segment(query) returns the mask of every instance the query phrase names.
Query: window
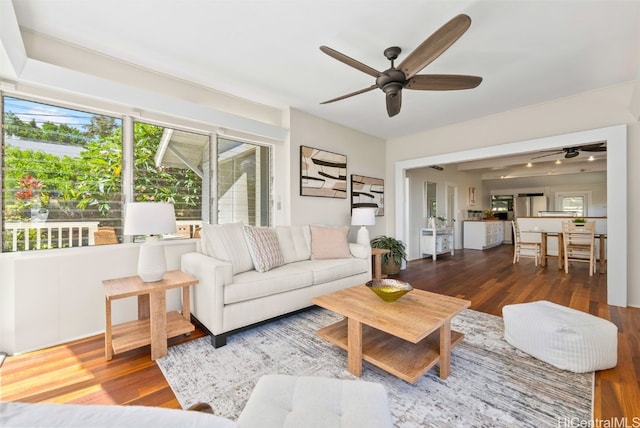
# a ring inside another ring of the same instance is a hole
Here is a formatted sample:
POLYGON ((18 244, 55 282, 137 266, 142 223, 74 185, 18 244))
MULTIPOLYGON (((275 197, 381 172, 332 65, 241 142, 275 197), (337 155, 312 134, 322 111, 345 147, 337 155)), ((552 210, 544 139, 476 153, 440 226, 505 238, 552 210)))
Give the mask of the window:
POLYGON ((121 118, 6 96, 2 96, 3 147, 0 160, 3 167, 0 182, 2 189, 2 233, 0 243, 3 252, 86 246, 123 242, 123 200, 170 202, 175 206, 178 236, 192 237, 198 225, 216 218, 209 210, 217 210, 217 223, 242 221, 246 224, 268 226, 272 223, 271 168, 272 146, 236 141, 231 137, 220 138, 212 144, 210 134, 186 131, 176 127, 134 121, 125 116, 121 118), (218 196, 215 207, 210 203, 211 181, 217 177, 218 196), (123 126, 123 118, 131 122, 133 126, 123 126), (122 156, 132 148, 133 157, 122 156), (210 153, 218 153, 217 164, 210 153), (124 135, 125 129, 131 129, 132 135, 124 135), (123 177, 122 171, 132 172, 123 177), (211 171, 217 166, 216 176, 211 171))
POLYGON ((557 210, 566 212, 570 215, 578 217, 583 217, 588 215, 588 203, 590 199, 590 192, 560 192, 556 194, 556 202, 557 210))
POLYGON ((122 119, 5 96, 3 100, 2 205, 2 251, 18 251, 36 249, 93 245, 93 232, 103 225, 120 227, 122 191, 121 177, 122 153, 122 119))
POLYGON ((218 223, 228 223, 241 221, 246 224, 258 226, 269 226, 271 222, 271 155, 271 151, 269 147, 237 141, 225 138, 218 138, 217 146, 218 150, 218 223))
POLYGON ((177 234, 186 237, 193 237, 197 226, 201 225, 203 214, 202 208, 203 192, 203 177, 207 172, 203 170, 205 155, 209 149, 209 136, 138 122, 134 122, 134 155, 133 200, 137 202, 169 202, 174 204, 178 228, 177 234))

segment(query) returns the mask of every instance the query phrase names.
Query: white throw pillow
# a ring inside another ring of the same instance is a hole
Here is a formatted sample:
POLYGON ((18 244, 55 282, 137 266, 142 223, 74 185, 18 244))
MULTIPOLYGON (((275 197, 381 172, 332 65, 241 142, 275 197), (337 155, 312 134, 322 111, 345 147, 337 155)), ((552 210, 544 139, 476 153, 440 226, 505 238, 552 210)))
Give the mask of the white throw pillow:
POLYGON ((238 223, 220 224, 213 225, 207 224, 203 225, 201 233, 203 245, 203 252, 209 256, 232 264, 233 275, 254 269, 253 262, 244 237, 243 224, 239 222, 238 223))
POLYGON ((348 231, 348 227, 334 227, 314 226, 310 226, 311 236, 311 259, 323 259, 344 258, 351 257, 347 237, 348 231))
POLYGON ((265 272, 284 264, 284 259, 275 230, 267 227, 254 227, 245 225, 244 228, 246 242, 255 268, 259 272, 265 272))
POLYGON ((285 264, 305 260, 309 260, 311 256, 309 225, 299 225, 297 226, 276 226, 276 233, 284 259, 285 264))

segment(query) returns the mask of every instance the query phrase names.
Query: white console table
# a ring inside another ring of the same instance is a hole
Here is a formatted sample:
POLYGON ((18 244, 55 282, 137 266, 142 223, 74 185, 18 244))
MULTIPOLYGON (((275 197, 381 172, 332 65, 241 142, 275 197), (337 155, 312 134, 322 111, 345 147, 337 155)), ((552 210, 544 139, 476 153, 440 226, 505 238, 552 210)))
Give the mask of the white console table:
POLYGON ((422 257, 431 256, 434 261, 437 259, 437 255, 447 253, 454 255, 454 231, 453 227, 445 227, 443 228, 422 228, 420 234, 420 252, 422 257))

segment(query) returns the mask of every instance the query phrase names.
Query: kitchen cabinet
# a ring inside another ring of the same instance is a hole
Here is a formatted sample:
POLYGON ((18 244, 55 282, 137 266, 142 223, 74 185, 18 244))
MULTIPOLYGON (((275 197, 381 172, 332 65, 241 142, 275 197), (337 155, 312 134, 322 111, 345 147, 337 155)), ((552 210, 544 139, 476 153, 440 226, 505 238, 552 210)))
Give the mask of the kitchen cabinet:
POLYGON ((504 221, 503 223, 504 235, 503 243, 509 244, 513 244, 513 227, 511 222, 510 220, 508 221, 504 221))
POLYGON ((463 240, 465 249, 471 249, 482 250, 496 246, 501 245, 504 239, 504 221, 465 221, 463 227, 463 240))
POLYGON ((420 236, 420 252, 422 257, 431 256, 434 261, 437 259, 437 255, 447 253, 454 255, 454 236, 453 227, 446 227, 444 228, 422 228, 420 236))

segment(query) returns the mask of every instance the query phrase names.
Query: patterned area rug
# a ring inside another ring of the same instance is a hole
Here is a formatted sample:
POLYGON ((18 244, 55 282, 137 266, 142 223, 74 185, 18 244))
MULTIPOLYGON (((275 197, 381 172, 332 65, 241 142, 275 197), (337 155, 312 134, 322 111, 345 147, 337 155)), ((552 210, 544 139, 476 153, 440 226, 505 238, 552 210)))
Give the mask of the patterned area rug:
MULTIPOLYGON (((593 373, 577 374, 557 369, 514 348, 503 339, 502 318, 466 309, 452 321, 452 328, 465 334, 464 340, 452 351, 450 376, 444 381, 439 378, 437 365, 413 385, 405 382, 364 361, 362 379, 383 384, 388 391, 393 418, 396 427, 564 427, 568 421, 589 421, 591 417, 593 373)), ((316 308, 229 337, 226 347, 214 349, 207 337, 169 348, 169 354, 157 362, 182 406, 187 407, 199 401, 211 403, 217 415, 237 419, 258 379, 265 374, 311 375, 348 379, 356 379, 346 370, 346 353, 317 336, 315 330, 340 319, 337 315, 320 308, 316 308)))

